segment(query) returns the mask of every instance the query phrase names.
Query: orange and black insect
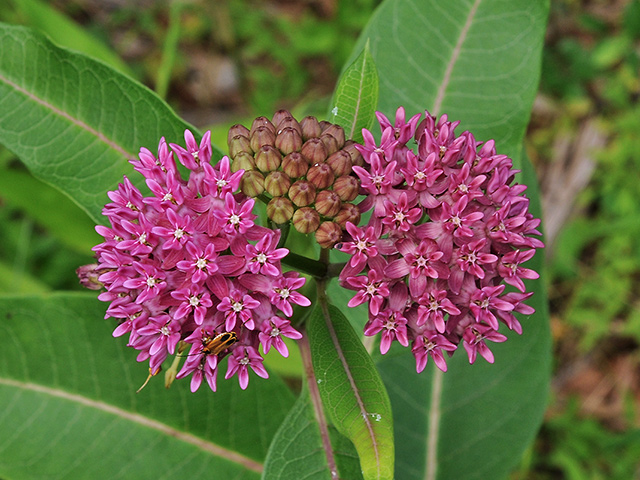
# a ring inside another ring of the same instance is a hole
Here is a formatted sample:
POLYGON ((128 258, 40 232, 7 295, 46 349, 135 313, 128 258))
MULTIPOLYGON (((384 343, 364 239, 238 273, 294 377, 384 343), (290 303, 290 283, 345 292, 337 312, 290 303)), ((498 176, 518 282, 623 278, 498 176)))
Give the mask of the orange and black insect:
POLYGON ((206 355, 218 355, 228 348, 235 344, 238 340, 237 334, 234 332, 224 332, 211 337, 204 337, 202 349, 200 353, 206 355))

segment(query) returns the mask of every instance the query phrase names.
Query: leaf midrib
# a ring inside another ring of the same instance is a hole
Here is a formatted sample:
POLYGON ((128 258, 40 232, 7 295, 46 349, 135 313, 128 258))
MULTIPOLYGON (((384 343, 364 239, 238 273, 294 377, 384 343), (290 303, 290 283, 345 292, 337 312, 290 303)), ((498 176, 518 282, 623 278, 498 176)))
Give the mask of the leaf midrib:
POLYGON ((135 154, 124 149, 118 144, 87 124, 81 120, 70 115, 64 111, 20 86, 0 73, 0 82, 4 83, 11 88, 44 107, 53 113, 79 127, 95 137, 117 153, 127 158, 134 158, 135 154))
POLYGON ((160 422, 136 413, 130 412, 109 404, 80 395, 42 385, 5 378, 0 378, 0 385, 4 385, 24 391, 36 392, 88 407, 120 418, 157 431, 167 436, 187 443, 215 456, 223 458, 255 472, 262 473, 263 464, 222 446, 169 426, 160 422))

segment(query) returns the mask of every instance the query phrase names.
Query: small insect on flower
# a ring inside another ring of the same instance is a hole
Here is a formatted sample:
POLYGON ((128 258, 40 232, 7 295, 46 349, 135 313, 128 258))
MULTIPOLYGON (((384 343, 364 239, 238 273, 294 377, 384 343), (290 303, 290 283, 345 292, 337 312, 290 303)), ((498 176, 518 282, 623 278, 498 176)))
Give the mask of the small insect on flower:
POLYGON ((237 334, 234 332, 223 332, 212 338, 206 336, 203 340, 203 346, 200 353, 207 355, 217 355, 221 353, 226 349, 233 345, 238 341, 237 334))

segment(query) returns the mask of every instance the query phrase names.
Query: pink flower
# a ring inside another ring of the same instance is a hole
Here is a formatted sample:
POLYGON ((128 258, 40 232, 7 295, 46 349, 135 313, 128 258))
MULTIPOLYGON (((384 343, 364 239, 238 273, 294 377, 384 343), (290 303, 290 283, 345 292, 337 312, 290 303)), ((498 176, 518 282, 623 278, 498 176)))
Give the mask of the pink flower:
POLYGON ((440 333, 444 333, 446 329, 445 320, 445 315, 458 315, 462 312, 447 298, 448 292, 445 290, 438 290, 432 285, 418 300, 418 317, 417 326, 427 324, 433 329, 440 333))
POLYGON ((208 189, 208 193, 213 196, 219 198, 225 198, 227 193, 232 193, 238 189, 244 170, 240 170, 231 174, 229 158, 225 155, 218 164, 218 169, 214 169, 209 163, 204 163, 204 171, 205 173, 204 182, 208 189))
POLYGON ((375 244, 378 237, 374 228, 370 226, 365 229, 362 229, 347 221, 346 228, 347 232, 351 235, 352 241, 346 242, 336 245, 341 251, 352 255, 349 261, 349 266, 359 273, 366 264, 369 259, 376 256, 378 252, 375 244))
POLYGON ((211 275, 218 271, 218 266, 216 262, 218 256, 216 250, 225 250, 216 247, 215 243, 210 243, 203 249, 190 242, 185 245, 188 254, 187 259, 177 262, 176 267, 187 274, 194 283, 202 283, 211 275))
POLYGON ((224 312, 225 322, 225 330, 230 331, 235 327, 237 322, 251 330, 255 328, 252 311, 260 305, 252 296, 239 290, 232 290, 226 298, 225 296, 217 306, 218 311, 224 312))
POLYGON ((380 112, 376 112, 376 116, 380 124, 381 129, 383 132, 392 127, 395 139, 397 140, 399 144, 406 144, 414 136, 416 128, 421 116, 420 114, 415 114, 407 123, 405 120, 405 109, 401 106, 396 110, 395 124, 392 125, 386 116, 380 112))
POLYGON ((304 285, 307 280, 303 277, 299 277, 297 272, 287 272, 281 277, 274 281, 271 291, 269 293, 269 300, 288 317, 293 316, 293 311, 292 304, 303 306, 308 306, 312 304, 308 299, 296 291, 304 285))
POLYGON ((171 207, 165 211, 170 225, 169 227, 158 226, 153 228, 152 232, 165 241, 162 247, 163 250, 170 249, 177 250, 181 250, 184 245, 193 233, 193 227, 190 217, 180 217, 171 207))
POLYGON ((426 366, 429 358, 432 358, 437 367, 443 372, 447 372, 447 366, 443 351, 449 352, 453 352, 457 349, 457 345, 449 341, 441 334, 435 332, 425 333, 422 335, 418 335, 413 343, 412 352, 416 359, 416 369, 418 373, 422 372, 426 366))
POLYGON ((240 386, 243 390, 247 388, 249 377, 249 367, 259 376, 263 378, 268 378, 268 374, 263 365, 262 366, 263 359, 254 347, 245 346, 235 350, 229 359, 228 369, 224 379, 227 379, 237 373, 240 386))
POLYGON ((526 293, 524 280, 538 278, 537 272, 523 266, 543 244, 537 237, 539 221, 528 212, 529 200, 523 195, 527 187, 514 182, 516 172, 509 158, 496 152, 494 141, 477 142, 469 131, 456 136, 455 130, 460 122, 450 122, 445 114, 437 119, 427 112, 422 122, 417 115, 406 121, 404 108, 398 108, 394 126, 382 113, 377 115, 383 135, 378 145, 369 131, 363 131, 365 145, 359 148, 366 165, 352 167, 361 182, 361 193, 367 196, 359 205, 360 212, 372 211, 370 217, 364 225, 347 224, 345 238, 336 247, 351 256, 340 274, 341 285, 357 292, 348 303, 349 307, 369 303, 369 320, 365 327, 365 335, 381 335, 381 352, 386 353, 394 341, 412 348, 418 372, 424 369, 430 357, 443 372, 447 369, 445 352, 450 356, 462 342, 472 363, 478 353, 489 361, 494 359, 485 341, 503 342, 507 338, 497 331, 501 323, 519 334, 523 330, 515 314, 530 315, 534 310, 523 303, 532 293, 526 293), (517 288, 519 292, 504 292, 507 284, 517 288), (417 148, 411 149, 410 140, 415 140, 417 148))
POLYGON ((474 363, 478 352, 487 362, 492 363, 494 362, 494 355, 485 343, 488 340, 499 343, 507 340, 507 337, 497 332, 497 331, 486 325, 473 324, 465 329, 463 336, 463 346, 467 352, 470 363, 474 363))
MULTIPOLYGON (((136 170, 144 176, 153 195, 145 198, 126 177, 116 192, 109 192, 110 203, 103 210, 112 225, 95 227, 105 241, 94 248, 98 264, 90 268, 90 274, 106 289, 97 298, 109 303, 106 316, 119 319, 113 336, 129 335, 129 345, 138 350, 138 361, 147 361, 155 373, 170 354, 187 357, 176 378, 191 377, 191 391, 198 390, 204 379, 215 392, 219 363, 228 356, 229 362, 226 378, 238 374, 242 387, 246 388, 249 377, 247 367, 251 367, 258 375, 266 377, 261 357, 256 348, 261 342, 266 352, 271 346, 284 355, 289 354, 281 337, 300 338, 300 334, 281 316, 292 316, 292 304, 308 306, 311 302, 297 291, 306 281, 295 273, 283 273, 280 262, 288 253, 287 249, 277 247, 280 234, 255 224, 254 201, 236 192, 243 172, 231 172, 228 158, 224 157, 216 166, 211 164, 211 145, 208 131, 199 144, 188 130, 185 134, 187 148, 172 144, 170 151, 164 138, 160 140, 157 156, 144 147, 140 151, 139 159, 131 162, 136 170), (176 167, 175 156, 190 172, 188 179, 183 179, 176 167)), ((80 275, 89 275, 89 271, 80 269, 80 275)))
POLYGON ((254 224, 255 215, 251 213, 254 205, 254 199, 248 199, 239 206, 231 193, 227 193, 225 197, 225 209, 215 210, 214 213, 215 218, 220 222, 223 227, 224 232, 231 235, 236 234, 245 234, 254 224))
POLYGON ((272 276, 277 276, 280 270, 279 260, 283 258, 288 254, 288 250, 283 248, 276 248, 279 240, 280 236, 273 233, 270 233, 258 241, 255 246, 251 244, 246 245, 245 249, 248 262, 247 269, 253 273, 263 273, 272 276))
POLYGON ((358 293, 347 303, 350 308, 364 303, 369 301, 369 310, 371 314, 378 315, 381 306, 384 300, 389 294, 388 282, 383 281, 383 276, 375 270, 371 270, 367 275, 346 278, 349 285, 358 289, 358 293))
POLYGON ((500 274, 505 280, 506 283, 515 287, 521 292, 525 292, 525 287, 523 279, 535 279, 539 278, 539 274, 531 269, 522 267, 519 265, 531 259, 536 251, 532 249, 525 251, 516 250, 505 255, 501 260, 498 270, 500 274))
POLYGON ((171 292, 172 297, 181 302, 173 314, 175 319, 182 319, 192 314, 196 324, 202 325, 208 309, 213 303, 208 292, 202 287, 196 284, 192 284, 188 286, 171 292))
POLYGON ((296 330, 291 326, 291 322, 287 319, 282 318, 278 316, 274 316, 263 322, 261 328, 259 335, 260 342, 262 345, 264 353, 267 354, 272 346, 284 357, 288 357, 288 349, 282 338, 283 336, 293 339, 298 339, 302 338, 302 334, 296 330))

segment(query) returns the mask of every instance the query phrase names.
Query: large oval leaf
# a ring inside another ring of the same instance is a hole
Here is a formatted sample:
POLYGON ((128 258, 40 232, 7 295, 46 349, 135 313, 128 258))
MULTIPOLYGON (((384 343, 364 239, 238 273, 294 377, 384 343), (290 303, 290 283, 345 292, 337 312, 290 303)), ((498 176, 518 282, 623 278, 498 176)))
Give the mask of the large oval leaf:
POLYGON ((214 393, 204 386, 194 394, 190 393, 188 381, 176 381, 169 391, 165 389, 161 378, 154 378, 140 394, 135 393, 147 374, 147 365, 135 361, 136 352, 125 346, 125 338, 111 339, 112 322, 100 320, 105 308, 91 295, 56 294, 56 295, 7 298, 0 299, 0 334, 4 340, 0 355, 0 404, 4 407, 0 416, 0 477, 20 479, 61 478, 173 478, 177 475, 204 477, 214 472, 222 478, 258 479, 262 468, 262 463, 275 432, 294 402, 293 395, 276 377, 265 380, 255 377, 246 391, 241 391, 235 380, 218 380, 218 391, 214 393))
POLYGON ((352 61, 368 41, 379 75, 379 109, 392 119, 398 106, 404 106, 409 116, 427 109, 434 115, 448 114, 450 119, 463 121, 460 128, 469 130, 480 140, 495 139, 499 151, 518 161, 522 140, 529 118, 540 75, 540 60, 549 0, 456 0, 444 2, 437 0, 386 0, 375 13, 354 49, 352 61))
POLYGON ((538 312, 522 321, 524 332, 521 336, 512 334, 506 343, 489 345, 495 356, 495 364, 488 364, 481 358, 473 365, 469 365, 464 351, 459 351, 447 362, 449 367, 446 373, 441 372, 432 364, 420 375, 415 372, 415 360, 409 352, 396 356, 383 357, 378 365, 390 396, 393 409, 396 444, 396 477, 404 480, 443 479, 458 479, 481 480, 491 478, 504 478, 518 463, 524 449, 532 442, 542 420, 547 400, 551 367, 551 343, 546 302, 543 287, 538 281, 536 293, 530 302, 538 312))
MULTIPOLYGON (((79 54, 57 47, 40 34, 32 33, 28 29, 0 24, 0 142, 15 153, 37 177, 63 191, 77 203, 98 223, 101 218, 100 212, 106 200, 106 190, 113 190, 122 179, 123 174, 133 172, 127 160, 135 157, 142 146, 154 151, 163 135, 168 141, 182 143, 184 130, 191 127, 176 116, 166 103, 145 87, 99 62, 79 54)), ((214 148, 214 159, 222 153, 214 148)), ((141 178, 133 178, 134 183, 142 184, 141 178)))
MULTIPOLYGON (((269 480, 330 480, 334 478, 327 460, 327 453, 324 449, 319 427, 308 391, 305 389, 294 406, 289 413, 275 436, 265 462, 262 480, 269 480)), ((340 478, 352 480, 357 480, 362 478, 357 454, 352 443, 330 426, 329 434, 333 458, 340 478)))
POLYGON ((392 479, 394 454, 392 413, 388 395, 377 371, 369 355, 349 322, 339 309, 329 304, 324 299, 319 301, 308 322, 309 339, 314 369, 324 408, 336 429, 352 441, 359 455, 364 479, 392 479))

